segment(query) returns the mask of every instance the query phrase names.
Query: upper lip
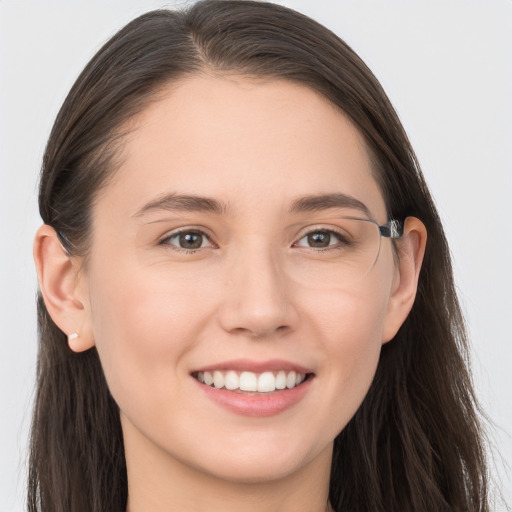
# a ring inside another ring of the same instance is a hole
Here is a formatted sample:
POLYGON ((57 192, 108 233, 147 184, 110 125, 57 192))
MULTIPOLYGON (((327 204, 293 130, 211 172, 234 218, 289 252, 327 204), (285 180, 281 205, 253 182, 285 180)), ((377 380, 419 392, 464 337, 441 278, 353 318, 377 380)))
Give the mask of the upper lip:
POLYGON ((293 371, 304 374, 313 373, 310 369, 296 363, 281 359, 273 359, 258 361, 247 359, 234 359, 211 364, 197 369, 192 373, 199 372, 216 371, 214 370, 225 371, 231 370, 238 371, 248 371, 256 373, 262 373, 268 371, 293 371))

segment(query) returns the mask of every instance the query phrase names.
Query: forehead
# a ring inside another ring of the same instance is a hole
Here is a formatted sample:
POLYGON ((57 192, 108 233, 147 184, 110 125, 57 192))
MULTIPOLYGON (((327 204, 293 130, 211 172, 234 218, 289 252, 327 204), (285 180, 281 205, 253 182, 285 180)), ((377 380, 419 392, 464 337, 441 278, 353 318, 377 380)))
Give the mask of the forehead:
POLYGON ((288 203, 302 196, 337 192, 352 195, 367 204, 373 216, 380 218, 385 217, 384 201, 372 174, 371 165, 363 138, 348 118, 318 93, 302 85, 283 80, 263 81, 245 77, 189 77, 161 92, 158 100, 154 102, 134 120, 134 126, 124 146, 122 164, 113 181, 104 192, 111 207, 123 202, 128 213, 134 214, 144 203, 164 193, 180 193, 219 198, 236 210, 266 205, 284 209, 288 203))

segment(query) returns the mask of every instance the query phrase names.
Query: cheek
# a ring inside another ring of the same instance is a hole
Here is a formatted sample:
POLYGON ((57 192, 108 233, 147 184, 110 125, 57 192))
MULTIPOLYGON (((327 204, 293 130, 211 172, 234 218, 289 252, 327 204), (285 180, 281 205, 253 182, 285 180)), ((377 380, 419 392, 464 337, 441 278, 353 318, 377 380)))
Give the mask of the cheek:
POLYGON ((164 400, 169 398, 171 383, 180 382, 180 378, 188 373, 183 360, 184 354, 191 350, 198 339, 204 323, 208 317, 206 310, 210 305, 198 295, 197 290, 185 277, 181 280, 169 279, 168 275, 155 269, 151 272, 134 269, 129 263, 117 260, 118 264, 113 268, 92 269, 90 295, 94 334, 96 345, 110 390, 121 409, 127 412, 137 404, 146 404, 149 408, 148 391, 165 394, 164 400))
POLYGON ((382 343, 382 333, 389 297, 388 279, 376 279, 366 281, 363 286, 356 287, 351 291, 340 289, 325 290, 310 294, 311 299, 305 306, 310 312, 312 335, 317 341, 318 353, 322 354, 323 360, 320 365, 326 373, 321 380, 325 401, 319 404, 319 417, 329 415, 333 418, 331 435, 334 436, 342 430, 354 415, 366 395, 374 376, 379 359, 382 343))
POLYGON ((381 346, 382 342, 382 332, 388 308, 392 279, 383 273, 376 266, 375 272, 365 278, 360 282, 348 287, 336 283, 332 285, 315 288, 303 289, 301 302, 302 316, 310 319, 311 323, 321 332, 327 346, 323 353, 330 356, 353 354, 355 358, 361 352, 381 346))

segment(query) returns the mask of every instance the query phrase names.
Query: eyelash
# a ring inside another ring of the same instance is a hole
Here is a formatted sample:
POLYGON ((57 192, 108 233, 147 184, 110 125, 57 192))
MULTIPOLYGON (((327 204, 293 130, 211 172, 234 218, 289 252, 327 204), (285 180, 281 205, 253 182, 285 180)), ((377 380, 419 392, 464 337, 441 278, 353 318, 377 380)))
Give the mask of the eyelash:
MULTIPOLYGON (((305 233, 293 243, 292 247, 300 247, 313 250, 316 252, 325 252, 331 250, 339 249, 339 243, 349 245, 350 243, 342 233, 332 228, 322 228, 318 227, 310 230, 305 233), (337 243, 323 248, 317 248, 297 245, 301 240, 315 233, 323 233, 333 235, 337 239, 337 243)), ((170 240, 177 238, 182 234, 190 234, 199 235, 207 239, 211 247, 216 248, 218 247, 205 232, 199 229, 184 229, 171 233, 160 240, 157 245, 172 247, 172 249, 185 254, 197 254, 198 250, 208 248, 206 247, 202 247, 191 249, 184 248, 170 243, 170 240)))
POLYGON ((196 254, 200 249, 204 249, 204 247, 200 247, 195 249, 189 249, 181 247, 170 243, 170 239, 171 240, 178 237, 182 234, 190 234, 199 235, 207 239, 210 244, 216 248, 216 244, 212 241, 210 236, 203 231, 199 229, 182 229, 166 236, 160 240, 158 244, 164 246, 168 247, 172 247, 172 249, 185 254, 196 254))
POLYGON ((343 233, 332 228, 324 228, 318 227, 309 230, 300 237, 293 245, 295 246, 313 250, 316 252, 324 252, 339 249, 341 244, 347 246, 351 243, 343 233), (297 246, 297 243, 310 235, 316 233, 330 234, 328 235, 332 236, 333 234, 337 241, 337 243, 328 246, 323 248, 318 248, 303 246, 297 246))

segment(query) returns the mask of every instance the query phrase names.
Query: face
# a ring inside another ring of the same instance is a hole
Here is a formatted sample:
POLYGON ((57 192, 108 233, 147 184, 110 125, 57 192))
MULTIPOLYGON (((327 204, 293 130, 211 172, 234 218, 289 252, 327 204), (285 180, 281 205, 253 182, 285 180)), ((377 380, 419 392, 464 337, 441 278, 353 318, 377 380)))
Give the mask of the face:
POLYGON ((364 204, 370 216, 381 224, 387 222, 384 201, 372 174, 363 139, 353 125, 323 98, 303 86, 281 81, 259 82, 246 78, 194 78, 173 86, 136 119, 135 126, 124 147, 122 165, 95 203, 90 257, 81 281, 89 313, 89 322, 112 395, 119 404, 128 455, 142 444, 150 455, 228 480, 253 481, 284 477, 330 453, 333 440, 357 411, 372 381, 382 346, 396 272, 390 241, 383 239, 376 263, 367 274, 355 283, 342 279, 336 269, 341 255, 337 233, 343 216, 368 217, 354 201, 331 205, 320 202, 313 208, 297 208, 298 201, 306 197, 343 194, 364 204))

